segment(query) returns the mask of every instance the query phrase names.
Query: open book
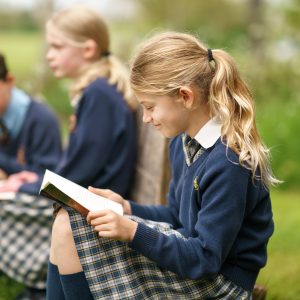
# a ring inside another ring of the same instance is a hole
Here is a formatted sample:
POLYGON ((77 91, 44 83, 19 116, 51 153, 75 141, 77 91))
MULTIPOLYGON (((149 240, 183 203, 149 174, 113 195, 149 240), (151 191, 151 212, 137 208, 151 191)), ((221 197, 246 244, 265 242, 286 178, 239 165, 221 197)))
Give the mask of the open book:
POLYGON ((105 209, 109 209, 123 216, 123 209, 122 205, 109 199, 102 197, 91 192, 87 189, 53 172, 46 170, 44 176, 42 184, 40 190, 40 195, 44 196, 53 200, 61 204, 71 207, 86 217, 89 211, 97 211, 105 209))

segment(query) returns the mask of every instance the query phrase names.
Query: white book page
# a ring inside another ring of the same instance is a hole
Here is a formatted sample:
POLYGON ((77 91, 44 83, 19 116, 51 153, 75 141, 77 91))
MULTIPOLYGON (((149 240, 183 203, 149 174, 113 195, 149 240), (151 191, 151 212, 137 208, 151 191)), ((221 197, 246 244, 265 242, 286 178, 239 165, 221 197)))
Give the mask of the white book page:
POLYGON ((90 211, 96 211, 106 209, 112 210, 121 215, 123 215, 123 209, 122 205, 109 199, 102 197, 91 192, 87 189, 53 172, 46 170, 42 184, 40 189, 43 189, 49 182, 55 186, 71 198, 75 200, 80 204, 85 207, 90 211))

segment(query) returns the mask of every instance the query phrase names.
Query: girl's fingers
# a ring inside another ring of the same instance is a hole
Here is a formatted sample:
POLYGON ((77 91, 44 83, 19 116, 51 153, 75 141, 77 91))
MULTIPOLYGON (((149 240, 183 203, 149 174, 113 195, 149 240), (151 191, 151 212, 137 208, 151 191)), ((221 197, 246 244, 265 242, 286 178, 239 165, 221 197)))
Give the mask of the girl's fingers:
POLYGON ((90 225, 94 226, 102 224, 114 222, 114 221, 116 218, 116 214, 113 212, 109 210, 104 210, 102 211, 90 212, 87 217, 87 221, 90 225))
POLYGON ((125 200, 120 195, 109 189, 103 189, 95 188, 90 186, 89 185, 88 190, 97 195, 104 197, 122 204, 122 202, 125 200))
POLYGON ((113 236, 110 231, 100 231, 102 232, 98 232, 98 236, 100 237, 107 238, 113 238, 113 236))
POLYGON ((102 225, 93 226, 95 231, 99 232, 106 231, 111 231, 111 226, 110 228, 109 224, 100 224, 102 225))
POLYGON ((102 210, 100 211, 90 211, 87 216, 87 221, 90 225, 91 223, 91 221, 97 218, 100 218, 105 216, 110 213, 112 212, 109 210, 102 210))
POLYGON ((108 189, 103 189, 95 188, 90 186, 89 185, 88 190, 100 196, 108 198, 112 193, 113 195, 113 191, 112 191, 108 189))

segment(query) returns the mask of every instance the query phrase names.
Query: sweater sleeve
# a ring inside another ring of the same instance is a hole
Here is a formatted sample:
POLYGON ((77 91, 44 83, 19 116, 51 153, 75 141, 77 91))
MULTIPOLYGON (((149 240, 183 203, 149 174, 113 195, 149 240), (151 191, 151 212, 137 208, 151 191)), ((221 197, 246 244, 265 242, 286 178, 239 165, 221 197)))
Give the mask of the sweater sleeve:
POLYGON ((1 152, 0 155, 0 168, 5 171, 8 175, 19 172, 25 169, 25 166, 20 164, 15 157, 4 152, 1 152))
POLYGON ((25 163, 20 163, 16 157, 3 152, 0 156, 0 166, 9 174, 16 173, 25 170, 27 170, 39 173, 43 173, 46 168, 53 169, 60 157, 61 153, 61 143, 59 125, 53 113, 49 111, 47 107, 37 102, 32 102, 31 106, 26 116, 26 121, 20 135, 21 143, 21 147, 19 150, 23 152, 25 163))
MULTIPOLYGON (((63 154, 62 158, 59 162, 54 171, 60 175, 85 187, 96 181, 95 179, 105 175, 105 172, 110 172, 108 162, 110 156, 114 149, 115 142, 118 138, 118 134, 122 131, 125 124, 125 120, 119 118, 118 110, 123 109, 114 95, 115 88, 111 86, 104 80, 97 80, 88 87, 85 91, 80 102, 76 116, 76 129, 70 134, 68 145, 63 154)), ((38 192, 38 183, 26 184, 21 187, 21 191, 30 193, 34 193, 38 192)))
POLYGON ((81 103, 80 111, 77 117, 77 126, 74 132, 71 133, 68 146, 64 153, 63 158, 57 167, 56 172, 61 175, 81 185, 85 186, 95 178, 103 169, 112 150, 114 136, 117 129, 120 125, 115 117, 115 112, 116 108, 114 102, 104 90, 100 88, 90 89, 85 93, 81 103))
POLYGON ((36 107, 37 107, 35 112, 36 116, 28 127, 28 137, 29 141, 26 146, 26 155, 27 161, 24 167, 25 170, 35 171, 36 172, 42 174, 44 173, 45 169, 54 169, 58 161, 60 160, 62 151, 60 132, 59 126, 55 116, 44 106, 39 103, 36 103, 36 107))
POLYGON ((249 172, 245 169, 235 164, 224 158, 224 155, 215 155, 206 162, 206 170, 200 182, 200 191, 202 195, 202 201, 201 208, 198 213, 198 217, 195 227, 196 235, 185 238, 179 238, 174 235, 166 235, 146 226, 145 224, 139 223, 137 229, 134 239, 130 244, 131 247, 154 261, 161 267, 165 268, 174 272, 185 278, 200 279, 218 273, 226 257, 234 242, 242 224, 245 210, 246 200, 246 192, 249 179, 249 172))
POLYGON ((174 184, 173 179, 170 184, 168 196, 168 206, 162 205, 142 205, 135 202, 131 202, 132 214, 140 217, 146 219, 159 222, 166 222, 172 225, 176 229, 181 227, 180 222, 178 218, 178 211, 175 204, 174 189, 174 184))

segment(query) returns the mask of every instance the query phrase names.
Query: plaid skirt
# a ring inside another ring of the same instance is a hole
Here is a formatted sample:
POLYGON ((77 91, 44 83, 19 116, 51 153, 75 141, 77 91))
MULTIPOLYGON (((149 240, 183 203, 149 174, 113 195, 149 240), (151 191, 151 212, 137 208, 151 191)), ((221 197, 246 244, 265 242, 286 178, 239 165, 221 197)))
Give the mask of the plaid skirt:
POLYGON ((0 200, 0 270, 8 276, 30 287, 44 289, 46 284, 47 266, 49 255, 50 239, 53 220, 52 216, 53 212, 52 201, 42 197, 31 196, 26 194, 17 193, 15 199, 5 200, 0 200))
MULTIPOLYGON (((251 293, 242 289, 230 281, 226 280, 222 274, 210 279, 196 280, 184 279, 172 272, 161 268, 154 262, 132 249, 125 243, 99 237, 92 227, 88 225, 85 219, 75 211, 71 209, 67 209, 70 218, 71 226, 75 243, 82 266, 94 299, 118 299, 122 300, 143 299, 211 299, 251 299, 251 293)), ((141 222, 167 235, 174 234, 180 238, 184 238, 181 234, 171 228, 170 224, 150 221, 133 216, 129 217, 137 222, 141 222)))

